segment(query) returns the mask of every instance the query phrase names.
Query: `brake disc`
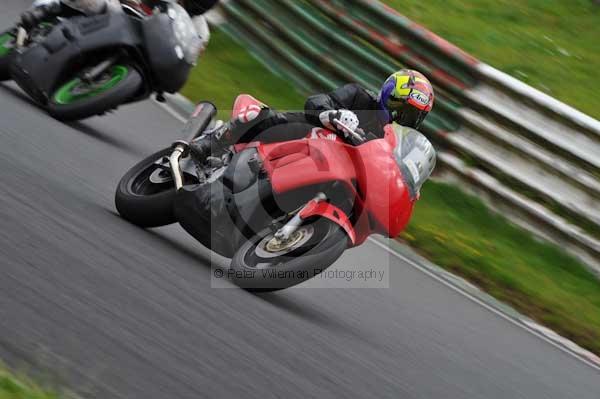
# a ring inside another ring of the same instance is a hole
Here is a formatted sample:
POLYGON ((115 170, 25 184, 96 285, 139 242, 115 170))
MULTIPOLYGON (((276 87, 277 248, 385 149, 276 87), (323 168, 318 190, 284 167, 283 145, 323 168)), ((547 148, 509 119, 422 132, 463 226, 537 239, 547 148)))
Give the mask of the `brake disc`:
POLYGON ((286 240, 282 241, 276 238, 272 234, 262 239, 256 248, 255 253, 262 258, 274 258, 279 257, 291 252, 296 249, 301 247, 309 241, 314 236, 314 228, 309 225, 307 226, 303 226, 299 228, 286 240))

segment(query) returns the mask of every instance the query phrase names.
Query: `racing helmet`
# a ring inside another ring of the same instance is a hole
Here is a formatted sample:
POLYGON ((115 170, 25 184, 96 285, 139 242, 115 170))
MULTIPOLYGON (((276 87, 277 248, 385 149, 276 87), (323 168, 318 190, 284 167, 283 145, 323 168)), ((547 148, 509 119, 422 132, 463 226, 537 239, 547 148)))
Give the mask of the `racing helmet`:
POLYGON ((390 122, 395 122, 401 125, 413 128, 418 129, 425 118, 432 109, 434 102, 434 91, 432 86, 428 79, 422 74, 413 70, 403 69, 391 75, 385 82, 379 94, 378 98, 381 109, 386 112, 390 122))

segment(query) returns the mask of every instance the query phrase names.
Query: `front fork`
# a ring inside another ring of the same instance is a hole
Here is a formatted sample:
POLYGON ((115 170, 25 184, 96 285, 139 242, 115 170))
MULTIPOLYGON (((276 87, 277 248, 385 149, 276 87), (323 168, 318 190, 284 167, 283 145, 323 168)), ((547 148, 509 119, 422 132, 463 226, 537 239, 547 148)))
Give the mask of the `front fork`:
POLYGON ((322 201, 326 201, 327 199, 326 195, 320 191, 312 200, 305 205, 282 227, 276 232, 275 231, 274 237, 281 242, 287 241, 292 234, 302 225, 303 221, 302 215, 307 209, 310 205, 311 207, 313 203, 318 203, 322 201))
POLYGON ((202 102, 197 105, 195 110, 183 128, 182 135, 188 139, 184 140, 178 140, 172 144, 173 151, 169 159, 171 169, 177 192, 183 187, 184 180, 183 173, 180 166, 180 159, 188 155, 190 150, 188 144, 202 134, 215 116, 217 111, 215 105, 209 102, 202 102))
POLYGON ((281 228, 274 234, 275 239, 281 242, 287 241, 292 235, 302 224, 305 220, 314 217, 325 218, 336 224, 345 231, 352 245, 355 245, 357 241, 357 234, 348 216, 344 211, 333 204, 329 203, 325 194, 320 191, 312 200, 307 203, 281 228))
POLYGON ((15 43, 15 48, 20 49, 24 47, 25 43, 28 38, 28 33, 26 29, 19 25, 17 28, 17 33, 15 43))
POLYGON ((169 162, 171 169, 172 176, 175 183, 176 190, 179 191, 183 186, 183 173, 180 166, 180 159, 188 154, 189 150, 189 144, 184 141, 178 141, 173 144, 173 151, 169 158, 169 162))
POLYGON ((92 84, 95 80, 103 74, 117 62, 120 56, 121 55, 114 55, 101 62, 97 65, 86 71, 81 78, 82 81, 88 84, 92 84))

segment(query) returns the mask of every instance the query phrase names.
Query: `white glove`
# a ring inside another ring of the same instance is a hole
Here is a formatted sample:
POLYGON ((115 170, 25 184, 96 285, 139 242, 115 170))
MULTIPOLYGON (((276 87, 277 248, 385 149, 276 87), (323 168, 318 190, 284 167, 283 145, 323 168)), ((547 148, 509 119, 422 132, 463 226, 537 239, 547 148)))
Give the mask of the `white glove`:
POLYGON ((355 145, 361 145, 365 140, 365 132, 358 128, 359 124, 359 120, 356 114, 351 111, 342 109, 342 110, 325 111, 320 114, 319 118, 323 126, 334 131, 343 137, 347 141, 355 145), (351 130, 354 134, 350 132, 351 130))
POLYGON ((357 129, 359 125, 359 120, 355 113, 348 110, 342 109, 338 110, 325 111, 320 114, 319 118, 323 126, 331 130, 342 132, 345 132, 345 135, 349 134, 344 131, 346 130, 333 121, 337 120, 353 131, 357 129))

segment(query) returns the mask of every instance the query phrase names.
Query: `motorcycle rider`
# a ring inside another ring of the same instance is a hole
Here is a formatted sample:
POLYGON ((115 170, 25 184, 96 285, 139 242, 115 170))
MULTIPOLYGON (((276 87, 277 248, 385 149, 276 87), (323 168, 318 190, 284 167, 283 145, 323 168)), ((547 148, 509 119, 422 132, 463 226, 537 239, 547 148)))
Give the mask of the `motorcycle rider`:
POLYGON ((378 95, 357 84, 348 84, 328 93, 313 95, 306 100, 304 112, 277 112, 265 106, 258 110, 250 111, 205 134, 190 144, 191 153, 200 163, 213 153, 234 143, 258 140, 265 142, 277 142, 304 138, 313 127, 323 127, 333 131, 349 143, 357 145, 368 139, 384 137, 384 126, 392 122, 417 130, 434 105, 434 93, 432 85, 425 76, 414 70, 403 69, 391 75, 384 83, 378 95), (358 139, 349 133, 346 127, 362 135, 362 139, 358 139), (344 127, 334 121, 342 121, 344 127))
MULTIPOLYGON (((21 15, 21 24, 25 29, 29 29, 54 16, 63 15, 74 15, 81 13, 88 15, 95 15, 100 14, 108 10, 120 10, 122 5, 138 8, 142 12, 151 15, 154 8, 167 1, 159 0, 39 0, 34 3, 32 8, 21 15)), ((203 50, 206 46, 210 38, 210 33, 207 22, 203 15, 207 11, 216 4, 219 0, 178 0, 177 2, 185 9, 192 18, 198 35, 201 40, 203 50)))

